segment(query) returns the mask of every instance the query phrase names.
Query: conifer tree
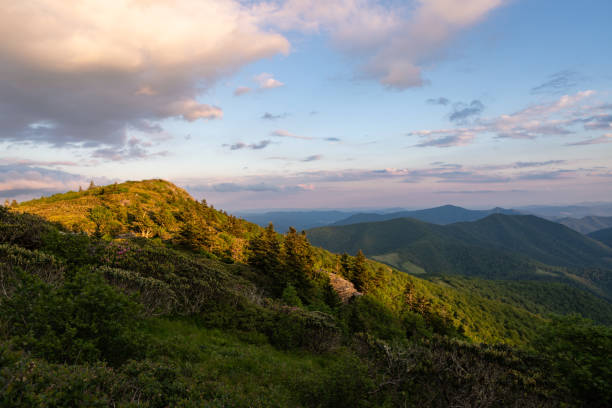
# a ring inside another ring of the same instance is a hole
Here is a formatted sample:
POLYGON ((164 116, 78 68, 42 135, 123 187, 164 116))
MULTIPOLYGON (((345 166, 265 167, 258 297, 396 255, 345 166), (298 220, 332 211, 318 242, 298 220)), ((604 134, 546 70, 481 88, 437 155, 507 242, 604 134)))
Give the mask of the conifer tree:
POLYGON ((248 259, 248 264, 259 270, 265 274, 273 278, 275 282, 275 291, 278 293, 286 287, 288 279, 284 275, 282 264, 281 243, 272 223, 270 223, 261 234, 251 239, 249 245, 250 255, 248 259))
POLYGON ((357 254, 355 258, 352 270, 353 282, 358 290, 363 292, 368 290, 368 272, 366 264, 366 258, 361 249, 360 249, 357 254))
POLYGON ((340 259, 341 273, 341 275, 345 278, 349 280, 352 280, 353 276, 353 267, 352 262, 350 257, 347 253, 343 253, 340 259))
POLYGON ((303 293, 309 290, 312 286, 310 279, 314 273, 314 255, 311 247, 306 237, 305 232, 298 234, 294 227, 290 227, 288 232, 285 237, 284 248, 285 246, 285 260, 284 265, 288 273, 289 283, 291 283, 303 293))

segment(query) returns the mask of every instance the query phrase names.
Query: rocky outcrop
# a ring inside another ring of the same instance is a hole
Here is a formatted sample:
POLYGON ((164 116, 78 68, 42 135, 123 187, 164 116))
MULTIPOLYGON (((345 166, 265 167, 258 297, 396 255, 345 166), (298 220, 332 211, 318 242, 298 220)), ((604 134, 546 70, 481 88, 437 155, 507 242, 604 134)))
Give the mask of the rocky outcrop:
POLYGON ((352 283, 339 275, 331 272, 328 272, 330 279, 330 283, 334 289, 338 294, 344 303, 346 303, 355 296, 360 296, 363 294, 357 291, 352 283))

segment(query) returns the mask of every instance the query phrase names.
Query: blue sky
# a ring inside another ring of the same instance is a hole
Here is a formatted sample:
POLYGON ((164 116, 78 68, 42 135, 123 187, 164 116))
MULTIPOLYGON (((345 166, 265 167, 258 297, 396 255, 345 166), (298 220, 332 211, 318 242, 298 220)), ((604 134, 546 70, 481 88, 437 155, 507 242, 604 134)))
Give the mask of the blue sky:
POLYGON ((86 0, 79 5, 38 0, 29 8, 17 4, 0 12, 0 60, 0 123, 0 198, 21 200, 76 188, 94 178, 98 183, 162 177, 188 189, 192 194, 227 209, 389 207, 425 207, 448 203, 474 207, 612 201, 612 56, 610 52, 612 3, 608 1, 446 0, 399 1, 349 0, 224 1, 220 0, 146 1, 119 0, 109 5, 100 0, 86 0))

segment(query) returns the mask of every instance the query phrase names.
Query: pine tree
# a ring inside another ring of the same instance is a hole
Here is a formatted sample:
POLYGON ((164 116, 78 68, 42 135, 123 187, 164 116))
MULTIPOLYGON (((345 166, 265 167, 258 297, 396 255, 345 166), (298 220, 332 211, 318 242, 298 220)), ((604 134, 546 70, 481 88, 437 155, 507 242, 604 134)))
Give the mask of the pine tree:
POLYGON ((284 243, 285 253, 284 265, 289 276, 289 282, 304 293, 310 290, 312 286, 311 278, 314 273, 314 255, 312 249, 306 237, 305 232, 298 234, 294 227, 290 227, 288 233, 286 234, 284 243))
POLYGON ((362 292, 367 291, 368 287, 369 280, 367 267, 366 262, 366 258, 361 249, 360 249, 357 254, 355 258, 352 270, 353 282, 358 290, 362 292))
POLYGON ((340 259, 341 273, 341 275, 345 278, 349 280, 352 280, 353 276, 353 266, 352 261, 350 257, 347 253, 343 253, 340 259))
POLYGON ((96 186, 93 180, 91 180, 89 185, 88 190, 95 188, 96 186))
POLYGON ((250 254, 248 260, 248 264, 274 279, 274 289, 278 295, 286 287, 288 280, 282 267, 282 256, 281 243, 272 223, 270 223, 261 234, 253 238, 249 243, 250 254))

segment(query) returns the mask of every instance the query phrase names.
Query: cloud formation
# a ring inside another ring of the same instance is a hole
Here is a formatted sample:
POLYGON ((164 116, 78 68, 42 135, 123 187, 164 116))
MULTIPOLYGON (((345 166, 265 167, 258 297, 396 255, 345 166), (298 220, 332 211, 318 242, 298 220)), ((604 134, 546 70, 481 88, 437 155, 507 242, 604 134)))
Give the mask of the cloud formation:
MULTIPOLYGON (((514 113, 486 119, 477 119, 469 126, 441 129, 427 129, 409 132, 407 136, 418 136, 424 140, 413 146, 419 147, 446 147, 470 144, 477 136, 489 134, 497 138, 524 139, 533 139, 544 136, 560 136, 574 134, 576 126, 582 126, 583 130, 612 129, 612 105, 604 104, 585 104, 587 100, 595 95, 595 90, 586 90, 570 95, 564 95, 552 102, 534 105, 521 110, 514 113)), ((459 116, 472 114, 471 103, 466 112, 459 111, 459 116)), ((478 111, 478 105, 473 107, 478 111)))
POLYGON ((466 0, 459 2, 452 0, 419 0, 414 3, 400 2, 386 2, 370 0, 339 0, 331 2, 324 2, 313 0, 288 0, 284 1, 271 1, 258 4, 255 9, 262 19, 281 30, 301 30, 308 33, 321 32, 328 34, 335 47, 360 62, 359 76, 376 80, 385 86, 401 89, 422 85, 426 82, 422 75, 423 68, 434 60, 440 59, 452 38, 462 30, 474 25, 483 19, 492 11, 504 4, 505 0, 466 0))
POLYGON ((258 84, 260 89, 264 90, 265 89, 271 89, 281 87, 285 85, 285 84, 281 82, 274 78, 272 74, 266 73, 262 73, 255 76, 254 79, 258 84))
POLYGON ((458 122, 462 123, 471 117, 480 115, 484 109, 484 105, 481 101, 477 100, 473 100, 468 104, 460 102, 454 104, 453 109, 448 119, 453 122, 458 122))
POLYGON ((270 145, 272 142, 269 140, 263 140, 259 142, 252 144, 247 144, 242 142, 238 142, 234 144, 230 145, 226 144, 222 145, 225 147, 229 147, 231 151, 232 150, 239 150, 244 149, 259 150, 263 149, 270 145))
POLYGON ((447 98, 443 97, 439 97, 437 98, 431 98, 426 100, 426 101, 428 104, 437 105, 447 106, 450 102, 451 101, 447 98))
POLYGON ((240 96, 248 93, 252 91, 253 90, 249 87, 242 86, 236 88, 233 93, 234 96, 240 96))
POLYGON ((566 144, 566 145, 571 146, 575 146, 590 145, 595 144, 612 143, 612 133, 608 134, 605 134, 599 137, 593 138, 588 139, 577 142, 571 143, 566 144))
POLYGON ((76 2, 60 2, 52 0, 37 0, 33 2, 15 2, 0 13, 0 73, 0 122, 4 125, 0 137, 6 140, 26 140, 49 143, 59 146, 68 144, 107 145, 123 145, 127 139, 126 133, 131 129, 146 133, 153 130, 146 124, 155 123, 167 118, 177 118, 188 121, 217 119, 222 116, 222 109, 204 102, 200 98, 213 84, 251 62, 280 53, 289 53, 289 43, 281 34, 260 28, 261 21, 242 3, 236 0, 183 0, 179 2, 164 0, 145 1, 119 0, 110 2, 102 0, 87 0, 76 2))
POLYGON ((305 158, 300 161, 304 162, 307 162, 318 161, 322 159, 323 157, 323 156, 319 154, 317 155, 312 155, 305 158))
POLYGON ((261 119, 274 121, 275 120, 286 118, 289 114, 285 112, 285 113, 278 114, 274 114, 267 112, 265 112, 261 117, 261 119))
MULTIPOLYGON (((91 179, 81 175, 66 172, 58 170, 41 167, 35 165, 19 164, 11 164, 7 165, 0 165, 0 199, 16 199, 20 201, 51 194, 63 192, 71 190, 78 190, 79 186, 86 187, 91 179)), ((94 178, 95 183, 109 184, 111 180, 100 178, 94 178)))
POLYGON ((275 137, 289 138, 305 140, 313 140, 316 138, 305 136, 297 135, 286 130, 282 129, 278 129, 271 132, 271 135, 275 137))
POLYGON ((532 94, 555 94, 567 92, 573 88, 575 88, 582 78, 578 72, 571 70, 564 70, 553 74, 544 82, 530 89, 532 94))

